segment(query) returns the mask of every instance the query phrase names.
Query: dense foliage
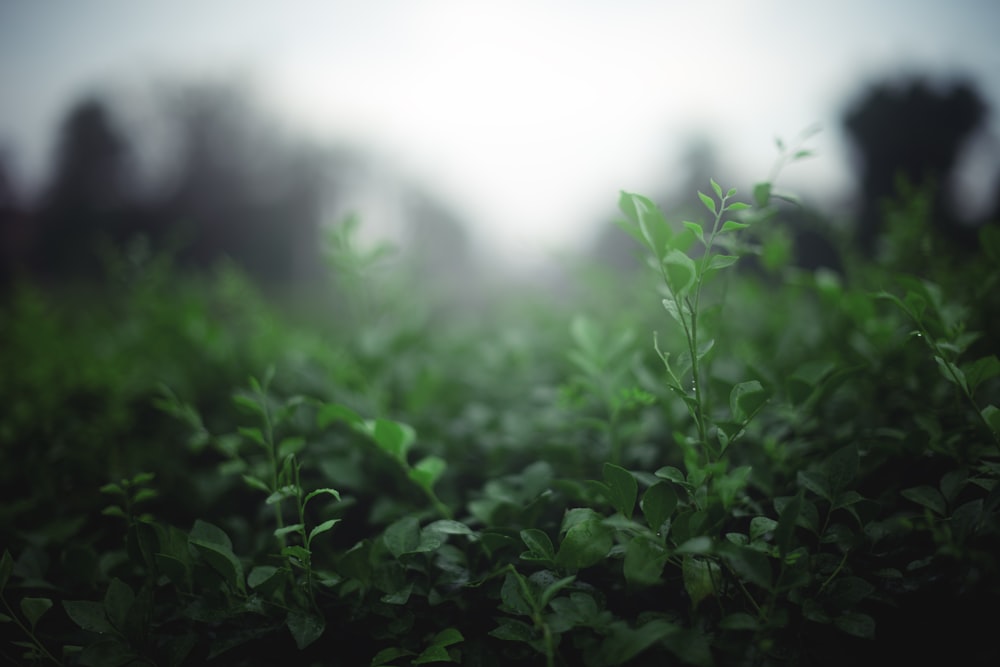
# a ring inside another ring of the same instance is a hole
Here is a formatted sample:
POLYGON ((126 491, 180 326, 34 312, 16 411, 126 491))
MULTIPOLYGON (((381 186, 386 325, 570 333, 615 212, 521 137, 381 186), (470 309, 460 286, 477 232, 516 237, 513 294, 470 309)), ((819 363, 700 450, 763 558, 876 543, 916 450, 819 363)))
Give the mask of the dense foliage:
POLYGON ((16 287, 3 307, 0 329, 2 609, 3 657, 11 663, 85 665, 413 665, 447 661, 470 665, 832 665, 938 659, 957 664, 998 664, 989 611, 1000 593, 1000 361, 997 357, 1000 230, 985 227, 977 255, 952 257, 930 238, 926 203, 917 193, 889 208, 880 261, 861 261, 844 246, 844 272, 797 270, 784 253, 771 183, 761 183, 745 198, 712 182, 705 187, 706 222, 671 222, 644 196, 621 193, 622 231, 633 236, 653 269, 634 276, 580 270, 575 293, 553 299, 516 293, 457 313, 351 246, 349 225, 332 241, 338 297, 301 309, 266 299, 232 266, 199 278, 175 274, 167 260, 122 261, 111 268, 116 287, 97 292, 16 287))

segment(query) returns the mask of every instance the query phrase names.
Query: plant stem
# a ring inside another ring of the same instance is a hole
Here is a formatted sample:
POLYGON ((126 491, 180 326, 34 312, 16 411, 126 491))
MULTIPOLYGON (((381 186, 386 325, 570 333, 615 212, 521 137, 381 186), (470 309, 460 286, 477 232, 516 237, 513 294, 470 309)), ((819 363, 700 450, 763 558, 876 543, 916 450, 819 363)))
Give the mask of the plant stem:
MULTIPOLYGON (((279 474, 277 456, 277 446, 275 442, 273 424, 265 385, 258 394, 261 402, 265 429, 264 435, 268 451, 271 470, 272 491, 276 493, 279 489, 279 474)), ((275 515, 277 530, 284 527, 283 518, 281 510, 281 501, 275 503, 275 515)), ((285 536, 281 533, 278 538, 281 547, 286 546, 285 536)))
POLYGON ((23 624, 7 602, 5 598, 0 597, 8 614, 7 614, 22 631, 31 641, 42 655, 56 665, 61 665, 62 663, 52 655, 36 636, 33 631, 23 624))

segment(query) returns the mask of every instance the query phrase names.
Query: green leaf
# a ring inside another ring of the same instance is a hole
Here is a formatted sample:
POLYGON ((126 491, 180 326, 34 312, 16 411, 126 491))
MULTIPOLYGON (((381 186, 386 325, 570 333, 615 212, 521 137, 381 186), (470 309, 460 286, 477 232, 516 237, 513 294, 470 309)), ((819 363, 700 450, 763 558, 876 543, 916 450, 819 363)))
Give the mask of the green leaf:
POLYGON ((286 618, 286 624, 294 639, 298 648, 302 650, 320 638, 325 630, 326 623, 324 617, 313 612, 296 609, 292 609, 286 618))
POLYGON ((755 185, 753 191, 753 196, 755 204, 760 208, 766 207, 770 201, 772 185, 768 182, 762 182, 755 185))
POLYGON ((777 501, 775 505, 779 515, 779 520, 774 530, 774 540, 782 558, 791 551, 791 542, 794 535, 794 529, 798 522, 804 502, 803 493, 800 492, 779 510, 777 501))
POLYGON ((20 606, 22 612, 29 623, 33 631, 38 621, 53 605, 52 599, 40 597, 25 597, 21 599, 20 606))
MULTIPOLYGON (((569 570, 576 570, 592 566, 601 561, 610 551, 613 545, 613 530, 598 520, 588 518, 580 521, 572 520, 562 540, 556 559, 556 564, 569 570)), ((575 511, 571 510, 567 514, 567 518, 575 511)), ((564 519, 564 528, 567 524, 567 519, 564 519)))
POLYGON ((464 535, 477 537, 477 533, 464 523, 458 521, 446 519, 439 519, 427 525, 424 529, 446 535, 464 535))
POLYGON ((623 573, 626 580, 630 585, 645 586, 657 584, 660 580, 668 555, 663 545, 654 541, 637 535, 627 543, 623 567, 623 573))
POLYGON ((499 626, 488 633, 491 636, 502 640, 528 643, 532 643, 534 639, 534 633, 531 627, 525 623, 516 619, 506 618, 498 618, 499 626))
POLYGON ((416 433, 410 425, 379 418, 371 426, 371 434, 378 447, 404 465, 408 465, 405 455, 416 440, 416 433))
MULTIPOLYGON (((734 211, 736 212, 746 210, 750 208, 749 204, 742 202, 733 202, 726 205, 725 210, 728 211, 734 211)), ((733 223, 739 225, 744 223, 733 223)), ((745 227, 750 225, 744 225, 745 227)))
POLYGON ((630 472, 612 463, 605 463, 603 467, 603 477, 609 489, 612 506, 627 518, 631 518, 634 510, 638 492, 638 485, 636 479, 630 472))
POLYGON ((653 253, 657 260, 661 259, 670 242, 672 234, 670 228, 658 207, 650 200, 643 196, 622 191, 619 197, 619 207, 622 211, 635 225, 619 225, 653 253))
POLYGON ((155 489, 144 488, 137 491, 134 495, 132 499, 133 504, 135 504, 159 497, 159 492, 155 489))
POLYGON ((672 235, 670 227, 659 208, 651 201, 645 197, 633 196, 639 228, 647 244, 657 259, 662 258, 669 246, 672 235))
POLYGON ((531 616, 537 604, 535 600, 527 598, 525 589, 527 584, 523 577, 517 572, 508 572, 501 588, 501 600, 507 611, 511 613, 527 616, 531 616))
POLYGON ((859 467, 859 457, 857 447, 853 445, 849 445, 838 450, 827 459, 822 467, 822 472, 827 478, 829 482, 829 487, 833 492, 834 496, 838 495, 848 487, 856 479, 859 467))
POLYGON ((104 597, 104 610, 108 619, 114 627, 120 631, 125 629, 135 598, 133 590, 121 580, 115 577, 110 581, 104 597))
POLYGON ((311 562, 311 551, 302 546, 298 545, 290 545, 281 548, 281 555, 289 559, 293 564, 305 567, 311 562))
POLYGON ((957 385, 963 392, 967 394, 971 393, 966 377, 963 371, 955 364, 946 360, 936 354, 934 358, 937 363, 943 377, 950 382, 957 385))
POLYGON ((995 355, 980 358, 970 364, 967 364, 963 369, 970 391, 975 392, 979 385, 988 380, 1000 375, 1000 359, 995 355))
MULTIPOLYGON (((520 537, 529 550, 527 554, 530 555, 532 560, 554 561, 555 557, 555 552, 553 544, 550 538, 544 531, 535 528, 525 529, 520 531, 520 537)), ((526 555, 522 554, 522 559, 526 555)))
POLYGON ((391 554, 398 559, 402 554, 415 552, 420 545, 420 532, 418 518, 411 516, 407 516, 388 526, 383 533, 383 539, 391 554))
POLYGON ((685 590, 691 599, 693 606, 698 606, 703 600, 716 594, 717 584, 721 584, 722 578, 721 571, 718 565, 710 560, 689 555, 684 557, 682 564, 682 574, 685 590))
POLYGON ((833 620, 835 626, 842 631, 853 636, 871 640, 875 639, 875 620, 869 615, 857 612, 848 612, 836 617, 833 620))
POLYGON ((270 494, 271 490, 265 482, 251 475, 243 474, 242 478, 246 485, 254 489, 270 494))
POLYGON ((704 535, 700 535, 691 538, 680 544, 676 549, 677 553, 686 554, 707 554, 712 552, 712 539, 704 535))
POLYGON ((155 479, 155 473, 149 472, 139 472, 134 475, 131 479, 131 484, 135 486, 147 484, 151 482, 155 479))
POLYGON ((987 405, 981 412, 982 417, 990 427, 994 434, 1000 435, 1000 409, 993 405, 987 405))
POLYGON ((78 626, 85 631, 101 634, 111 633, 115 630, 109 621, 103 604, 95 601, 64 601, 62 605, 68 616, 78 626))
POLYGON ((694 234, 703 247, 707 247, 707 245, 704 236, 704 231, 701 223, 690 221, 684 221, 682 224, 694 234))
POLYGON ((390 647, 379 651, 372 659, 369 667, 380 667, 388 665, 398 658, 415 655, 415 652, 396 647, 390 647))
POLYGON ((777 529, 778 522, 768 517, 762 516, 755 516, 750 523, 749 538, 751 542, 757 541, 768 534, 773 532, 777 529))
POLYGON ((830 487, 827 478, 823 475, 816 472, 799 470, 797 473, 797 482, 806 489, 825 499, 832 501, 835 494, 830 487))
POLYGON ((639 654, 670 636, 676 634, 680 628, 664 619, 654 619, 637 628, 632 629, 623 622, 618 622, 613 625, 610 634, 601 645, 600 652, 601 664, 608 665, 623 665, 639 654))
POLYGON ((234 590, 244 591, 242 564, 232 550, 232 543, 224 531, 214 525, 199 519, 195 523, 189 535, 189 543, 195 548, 210 567, 222 575, 227 584, 234 590))
POLYGON ((706 208, 715 216, 717 212, 716 204, 714 200, 709 196, 699 191, 698 194, 699 198, 706 208))
POLYGON ((769 558, 763 553, 754 549, 737 545, 730 542, 720 542, 718 547, 722 556, 731 569, 743 580, 767 590, 771 589, 773 575, 769 558))
POLYGON ((730 392, 730 407, 735 422, 742 423, 750 420, 768 400, 768 393, 759 381, 754 380, 737 383, 730 392))
MULTIPOLYGON (((674 320, 683 326, 685 322, 677 303, 673 298, 669 299, 664 298, 661 302, 664 308, 674 320)), ((665 364, 668 364, 669 352, 665 356, 661 354, 661 358, 665 364)))
POLYGON ((297 498, 301 490, 299 487, 292 485, 286 485, 276 490, 265 499, 265 503, 268 505, 273 505, 279 503, 288 498, 297 498))
POLYGON ((836 368, 836 364, 830 361, 812 360, 801 365, 788 377, 789 392, 794 394, 793 399, 800 402, 808 398, 809 393, 833 373, 836 368))
POLYGON ((125 511, 121 507, 115 506, 107 506, 101 510, 101 515, 127 519, 129 518, 125 511))
POLYGON ((828 604, 839 609, 847 610, 855 606, 868 597, 875 591, 875 587, 860 577, 854 576, 841 576, 833 581, 824 594, 828 604))
POLYGON ((743 223, 730 220, 724 221, 724 223, 720 231, 722 233, 741 230, 750 227, 751 225, 747 223, 743 223))
POLYGON ((282 439, 278 447, 278 456, 281 460, 288 456, 301 452, 306 447, 306 441, 305 437, 299 436, 290 436, 282 439))
POLYGON ((905 498, 928 508, 940 516, 944 516, 947 511, 947 507, 945 499, 939 491, 931 486, 921 485, 921 486, 905 489, 901 491, 901 495, 905 498))
POLYGON ((332 488, 319 488, 321 489, 316 489, 308 493, 304 498, 303 505, 304 506, 312 499, 321 495, 331 495, 339 502, 341 499, 340 492, 332 488))
POLYGON ((665 466, 658 469, 654 474, 657 477, 673 482, 682 486, 686 484, 686 479, 684 473, 678 468, 671 466, 665 466))
POLYGON ((537 603, 538 609, 544 609, 559 592, 572 584, 576 579, 575 575, 571 575, 560 579, 555 579, 550 572, 543 571, 532 574, 528 581, 536 586, 540 583, 545 587, 541 588, 541 592, 537 597, 537 603))
POLYGON ((408 471, 409 477, 426 491, 431 493, 435 484, 443 474, 447 466, 446 462, 442 458, 435 456, 427 456, 420 461, 408 471))
POLYGON ((238 432, 241 436, 262 447, 266 448, 267 446, 262 430, 258 427, 239 427, 238 432))
POLYGON ((257 414, 263 418, 266 414, 265 409, 257 399, 243 394, 235 394, 232 398, 234 404, 248 412, 257 414))
POLYGON ((757 618, 745 612, 736 612, 723 617, 718 626, 723 629, 734 630, 738 630, 755 631, 759 628, 759 624, 757 618))
POLYGON ((670 289, 675 296, 680 297, 687 293, 695 283, 697 272, 695 263, 688 255, 676 249, 670 249, 662 260, 664 269, 670 289))
POLYGON ((294 524, 288 525, 275 529, 273 532, 274 537, 281 538, 291 533, 298 533, 304 531, 304 525, 300 523, 296 523, 294 524))
POLYGON ((706 268, 706 272, 716 271, 730 266, 734 264, 739 260, 739 256, 729 255, 712 255, 706 268))
POLYGON ((644 494, 640 505, 649 527, 659 535, 663 525, 672 515, 678 504, 679 498, 671 483, 663 481, 651 486, 644 494))
POLYGON ((442 646, 450 646, 466 640, 462 634, 457 628, 450 627, 441 631, 431 639, 431 645, 442 646))
POLYGON ((721 199, 723 197, 722 188, 714 179, 710 178, 710 182, 711 186, 717 197, 721 199))
POLYGON ((318 535, 327 532, 332 529, 335 525, 341 521, 341 519, 330 519, 325 521, 324 521, 313 528, 309 533, 307 542, 311 543, 314 538, 318 535))
POLYGON ((413 659, 412 665, 446 662, 455 662, 450 655, 446 648, 436 645, 432 645, 423 650, 418 657, 413 659))
POLYGON ((99 490, 102 493, 110 495, 115 495, 119 496, 123 498, 126 497, 126 493, 124 489, 118 484, 114 483, 109 483, 100 487, 99 490))
POLYGON ((354 427, 360 427, 364 425, 364 420, 353 410, 345 406, 337 404, 328 403, 322 405, 317 412, 316 418, 317 426, 322 429, 327 427, 334 422, 342 422, 354 427))
POLYGON ((273 578, 280 570, 277 567, 271 566, 254 566, 248 575, 247 582, 250 588, 257 589, 273 578))

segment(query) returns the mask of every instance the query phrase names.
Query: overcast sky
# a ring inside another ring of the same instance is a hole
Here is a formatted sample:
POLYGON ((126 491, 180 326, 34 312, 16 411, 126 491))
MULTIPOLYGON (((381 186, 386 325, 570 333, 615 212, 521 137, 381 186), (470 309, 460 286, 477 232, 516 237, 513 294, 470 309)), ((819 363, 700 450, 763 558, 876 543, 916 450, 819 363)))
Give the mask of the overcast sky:
MULTIPOLYGON (((542 258, 549 249, 574 249, 612 215, 620 188, 656 195, 670 190, 685 166, 678 162, 692 138, 703 134, 715 142, 721 159, 748 183, 766 174, 774 157, 774 136, 789 138, 814 123, 824 128, 812 143, 820 155, 786 173, 786 185, 810 195, 848 195, 853 183, 838 119, 846 104, 868 84, 888 75, 916 71, 945 76, 957 73, 971 76, 991 105, 1000 102, 1000 3, 995 0, 701 0, 697 2, 629 0, 539 0, 483 2, 456 0, 259 1, 251 0, 160 1, 90 0, 37 2, 6 0, 0 4, 0 142, 14 168, 27 179, 37 178, 51 152, 51 137, 71 99, 93 88, 155 76, 224 76, 234 71, 249 75, 271 103, 307 131, 372 150, 419 180, 476 227, 479 240, 524 261, 542 258)), ((968 168, 991 184, 999 147, 983 141, 968 168)), ((995 137, 998 125, 995 112, 989 121, 995 137)))

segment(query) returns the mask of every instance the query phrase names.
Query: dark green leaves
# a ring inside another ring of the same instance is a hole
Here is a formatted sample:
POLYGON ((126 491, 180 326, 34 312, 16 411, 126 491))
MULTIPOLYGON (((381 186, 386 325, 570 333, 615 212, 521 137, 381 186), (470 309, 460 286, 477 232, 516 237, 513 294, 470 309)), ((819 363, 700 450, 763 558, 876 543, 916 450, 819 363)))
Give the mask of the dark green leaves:
POLYGON ((673 485, 665 481, 651 486, 644 494, 641 503, 641 507, 650 529, 659 534, 664 524, 671 516, 678 505, 679 499, 673 485))
POLYGON ((320 615, 314 612, 297 609, 293 609, 287 614, 286 625, 300 650, 305 648, 321 637, 326 627, 325 619, 320 615))
POLYGON ((852 445, 840 449, 828 458, 816 469, 808 471, 799 471, 798 480, 802 486, 830 502, 835 502, 854 480, 857 474, 859 464, 857 448, 852 445))
POLYGON ((411 426, 397 422, 384 419, 377 419, 366 424, 367 428, 377 446, 402 464, 407 465, 406 454, 416 440, 416 435, 411 426))
POLYGON ((730 392, 730 408, 734 421, 741 423, 748 421, 761 409, 768 399, 769 394, 758 380, 737 383, 730 392))
POLYGON ((609 463, 604 463, 603 471, 605 487, 613 507, 627 518, 631 518, 637 498, 638 486, 636 479, 631 473, 619 466, 609 463))
POLYGON ((601 516, 589 508, 576 508, 568 511, 563 519, 561 533, 563 534, 556 560, 557 565, 568 570, 573 571, 592 566, 604 559, 613 545, 613 530, 604 524, 601 516))
POLYGON ((232 544, 225 532, 212 524, 197 519, 189 537, 189 543, 197 550, 199 554, 214 570, 220 574, 227 585, 234 591, 244 591, 243 569, 242 564, 237 556, 232 552, 232 544))
POLYGON ((617 224, 648 249, 658 261, 662 259, 670 246, 673 235, 668 224, 657 206, 649 199, 640 195, 622 192, 619 198, 619 207, 625 215, 627 219, 617 224))
POLYGON ((540 530, 532 528, 520 531, 520 536, 528 551, 521 554, 521 559, 549 564, 554 564, 555 558, 555 551, 552 542, 547 534, 540 530))

